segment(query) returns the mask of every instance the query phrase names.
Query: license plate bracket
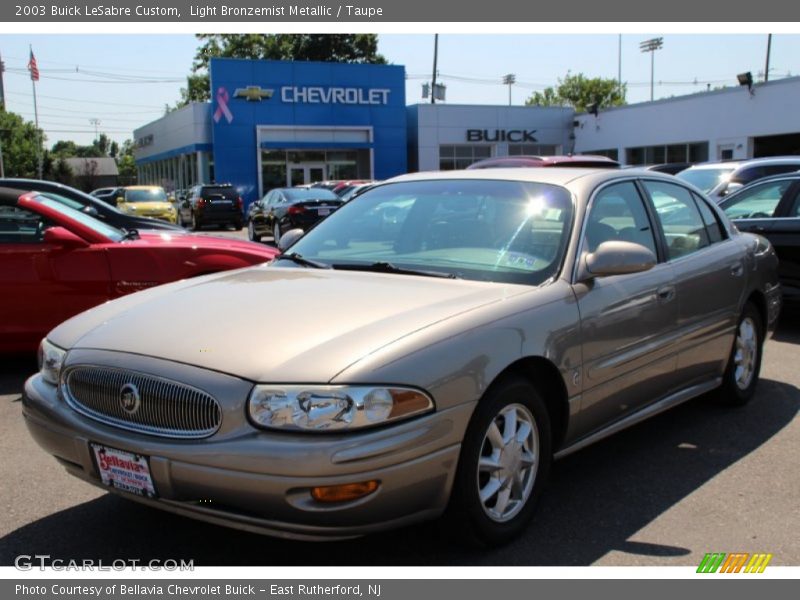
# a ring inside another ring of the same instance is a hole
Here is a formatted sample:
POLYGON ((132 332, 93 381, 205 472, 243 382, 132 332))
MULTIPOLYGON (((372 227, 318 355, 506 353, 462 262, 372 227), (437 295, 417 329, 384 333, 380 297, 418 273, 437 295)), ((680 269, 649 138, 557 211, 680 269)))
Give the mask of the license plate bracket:
POLYGON ((150 471, 148 457, 138 454, 114 448, 97 443, 90 442, 91 447, 97 470, 104 485, 126 492, 149 498, 156 498, 157 494, 150 471))

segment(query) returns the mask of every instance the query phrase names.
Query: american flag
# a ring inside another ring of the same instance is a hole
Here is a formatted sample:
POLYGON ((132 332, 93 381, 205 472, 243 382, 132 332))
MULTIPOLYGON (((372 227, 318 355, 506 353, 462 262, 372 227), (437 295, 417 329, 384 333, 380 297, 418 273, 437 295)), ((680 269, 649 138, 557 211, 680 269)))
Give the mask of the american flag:
POLYGON ((30 58, 27 67, 30 72, 32 82, 33 81, 38 81, 40 78, 39 70, 37 64, 36 59, 31 48, 30 54, 30 58))

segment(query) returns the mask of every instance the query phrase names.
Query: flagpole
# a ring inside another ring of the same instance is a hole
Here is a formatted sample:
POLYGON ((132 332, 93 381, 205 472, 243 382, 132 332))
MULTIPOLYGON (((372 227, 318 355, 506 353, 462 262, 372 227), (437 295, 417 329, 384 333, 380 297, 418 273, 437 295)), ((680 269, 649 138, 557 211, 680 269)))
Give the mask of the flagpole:
MULTIPOLYGON (((43 169, 42 152, 41 148, 42 144, 41 133, 38 122, 38 109, 36 93, 36 81, 32 72, 31 77, 33 93, 34 111, 35 122, 37 141, 37 165, 38 179, 43 179, 43 169)), ((30 50, 31 56, 33 56, 32 45, 31 45, 30 50)))

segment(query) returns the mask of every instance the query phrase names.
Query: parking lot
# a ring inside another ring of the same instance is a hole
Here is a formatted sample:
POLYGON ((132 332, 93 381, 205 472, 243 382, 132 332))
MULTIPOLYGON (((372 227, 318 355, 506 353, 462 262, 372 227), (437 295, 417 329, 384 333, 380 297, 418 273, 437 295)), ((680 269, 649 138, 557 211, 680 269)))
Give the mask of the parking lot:
MULTIPOLYGON (((697 565, 706 552, 768 552, 774 554, 772 565, 800 563, 800 546, 795 525, 800 517, 797 450, 800 445, 800 371, 800 318, 785 315, 775 336, 766 345, 762 378, 755 400, 742 409, 723 409, 701 397, 556 463, 535 520, 523 536, 508 546, 489 550, 468 549, 450 537, 439 523, 429 523, 346 542, 304 543, 274 539, 206 524, 140 506, 72 478, 30 438, 22 421, 20 395, 24 379, 36 369, 32 359, 5 360, 0 369, 0 479, 0 505, 4 516, 0 524, 0 564, 10 565, 18 554, 46 554, 59 559, 191 559, 201 565, 697 565)), ((246 238, 246 231, 223 234, 246 238)))

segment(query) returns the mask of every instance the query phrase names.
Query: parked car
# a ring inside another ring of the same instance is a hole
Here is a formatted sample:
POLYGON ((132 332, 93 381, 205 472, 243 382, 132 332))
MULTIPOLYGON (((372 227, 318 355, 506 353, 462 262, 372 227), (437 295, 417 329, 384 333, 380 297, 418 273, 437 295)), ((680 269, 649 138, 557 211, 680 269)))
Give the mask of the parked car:
POLYGON ((38 180, 9 178, 0 178, 0 187, 24 191, 34 191, 44 193, 72 208, 76 208, 96 218, 113 227, 128 230, 168 230, 175 233, 185 230, 177 225, 148 217, 124 213, 116 208, 116 198, 113 207, 97 197, 92 196, 74 188, 54 182, 38 180))
POLYGON ((251 241, 260 241, 263 236, 272 235, 275 245, 279 242, 283 233, 291 229, 298 228, 307 230, 341 206, 344 202, 333 192, 320 186, 310 188, 277 188, 270 191, 260 200, 250 205, 247 217, 248 236, 251 241))
POLYGON ((586 155, 545 156, 518 155, 487 158, 468 165, 467 169, 504 168, 553 167, 594 168, 619 168, 621 163, 604 156, 586 155))
POLYGON ((202 184, 194 186, 190 189, 185 200, 180 204, 179 217, 180 224, 187 224, 195 231, 199 230, 208 225, 223 226, 231 226, 238 231, 243 228, 243 200, 238 191, 229 183, 221 183, 219 184, 202 184))
POLYGON ((354 185, 345 192, 340 196, 343 202, 348 202, 357 195, 369 189, 380 182, 377 181, 370 181, 372 182, 363 183, 354 185))
POLYGON ((347 180, 341 182, 332 189, 332 190, 337 196, 342 197, 345 195, 356 186, 369 184, 374 182, 371 180, 347 180))
POLYGON ((119 209, 123 212, 128 214, 149 217, 170 223, 177 224, 178 220, 178 214, 163 188, 159 186, 145 185, 127 186, 119 189, 116 202, 119 209))
POLYGON ((93 190, 90 195, 100 199, 112 206, 116 206, 117 198, 119 194, 119 187, 106 187, 93 190))
POLYGON ((668 163, 654 164, 644 167, 645 169, 668 174, 673 175, 685 170, 693 165, 693 163, 685 162, 680 162, 678 163, 668 163))
POLYGON ((501 543, 524 530, 545 483, 551 461, 698 395, 715 389, 721 402, 738 405, 751 399, 758 380, 764 338, 774 325, 781 305, 776 255, 765 239, 736 231, 719 208, 673 177, 647 171, 556 169, 414 173, 382 183, 342 206, 268 265, 160 287, 98 307, 59 326, 43 341, 41 371, 26 382, 22 408, 32 437, 73 474, 100 487, 176 513, 244 529, 304 539, 361 535, 435 517, 448 510, 456 527, 488 543, 501 543), (665 223, 653 199, 681 205, 665 223), (388 207, 394 207, 392 222, 381 226, 388 207), (365 236, 363 224, 372 220, 377 226, 365 236))
MULTIPOLYGON (((209 273, 248 266, 270 260, 276 253, 273 249, 237 240, 187 235, 172 235, 168 232, 121 230, 71 208, 42 193, 0 188, 0 248, 3 264, 0 274, 0 353, 33 351, 42 337, 57 324, 78 313, 111 299, 168 282, 209 273)), ((181 312, 185 307, 164 305, 164 314, 181 312)))
POLYGON ((779 258, 778 272, 785 299, 796 304, 800 299, 800 172, 766 178, 753 183, 721 200, 720 207, 733 222, 739 230, 759 234, 769 239, 779 258))
POLYGON ((740 188, 759 179, 770 176, 800 170, 800 156, 758 158, 753 160, 704 163, 693 166, 677 174, 678 177, 696 186, 717 201, 740 188))

